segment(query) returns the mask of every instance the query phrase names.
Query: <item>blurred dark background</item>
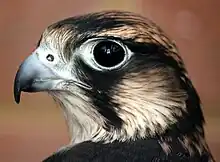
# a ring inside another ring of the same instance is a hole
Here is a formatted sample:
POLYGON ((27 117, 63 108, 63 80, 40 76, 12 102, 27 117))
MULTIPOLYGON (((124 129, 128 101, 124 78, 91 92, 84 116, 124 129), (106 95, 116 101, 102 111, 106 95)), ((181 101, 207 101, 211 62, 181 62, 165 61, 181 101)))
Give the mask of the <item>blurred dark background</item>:
POLYGON ((11 1, 1 0, 0 11, 0 71, 1 75, 0 84, 1 88, 0 99, 0 157, 2 162, 39 162, 58 148, 68 143, 68 137, 65 122, 63 118, 61 110, 53 103, 52 99, 45 94, 24 94, 20 105, 15 104, 13 100, 13 80, 17 69, 22 60, 29 55, 34 48, 43 30, 50 24, 54 22, 67 17, 90 12, 111 9, 119 9, 131 11, 138 13, 150 18, 163 28, 168 35, 176 41, 192 80, 199 93, 204 106, 203 110, 206 120, 206 136, 210 147, 216 160, 220 162, 220 129, 219 125, 220 121, 220 111, 219 107, 220 103, 220 88, 219 84, 220 80, 220 12, 219 8, 220 4, 220 0, 184 0, 186 1, 168 0, 164 1, 154 0, 94 0, 87 1, 83 0, 78 1, 74 0, 37 0, 27 0, 11 1))

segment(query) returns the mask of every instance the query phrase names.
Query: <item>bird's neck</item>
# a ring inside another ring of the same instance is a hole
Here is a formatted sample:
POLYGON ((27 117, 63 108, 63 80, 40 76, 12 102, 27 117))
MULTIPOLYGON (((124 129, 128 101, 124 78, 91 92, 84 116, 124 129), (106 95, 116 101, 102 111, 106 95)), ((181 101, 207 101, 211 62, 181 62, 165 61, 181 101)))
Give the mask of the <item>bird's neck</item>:
MULTIPOLYGON (((95 142, 104 141, 104 143, 108 143, 116 141, 125 141, 141 139, 150 139, 160 132, 161 142, 161 146, 166 148, 167 144, 167 140, 177 139, 186 147, 191 148, 195 147, 201 150, 201 153, 207 145, 204 138, 204 134, 203 125, 197 125, 198 127, 193 126, 191 130, 187 127, 193 124, 193 116, 180 123, 174 122, 172 127, 169 131, 167 126, 166 130, 156 131, 150 133, 148 132, 150 123, 144 122, 144 120, 149 119, 149 121, 153 117, 149 115, 154 113, 155 107, 153 110, 154 104, 147 108, 148 110, 152 110, 153 112, 138 112, 134 113, 138 116, 134 117, 130 114, 125 114, 121 115, 122 121, 126 121, 121 130, 107 130, 104 128, 105 122, 104 120, 92 106, 90 100, 85 96, 75 96, 71 94, 67 94, 64 92, 53 93, 53 95, 58 102, 59 102, 62 109, 69 129, 70 141, 70 146, 76 145, 76 144, 87 141, 91 141, 95 142), (141 126, 141 128, 135 127, 137 124, 141 126), (188 125, 185 130, 184 125, 188 125), (131 118, 123 118, 124 117, 128 117, 131 116, 131 118), (194 141, 198 139, 201 141, 194 141)), ((157 122, 158 119, 161 123, 162 118, 154 119, 153 121, 157 122)), ((197 111, 191 114, 194 115, 199 113, 197 111)), ((154 106, 159 110, 158 105, 154 106)), ((160 116, 160 113, 156 114, 160 116)), ((150 106, 149 104, 146 105, 150 106)))
POLYGON ((95 136, 100 129, 99 123, 95 121, 97 121, 96 116, 98 115, 92 114, 96 112, 93 112, 87 109, 90 107, 90 103, 85 96, 74 96, 65 92, 56 92, 52 94, 52 95, 57 102, 59 103, 61 108, 62 108, 66 122, 66 123, 68 127, 70 141, 70 145, 75 145, 75 144, 90 140, 95 136))

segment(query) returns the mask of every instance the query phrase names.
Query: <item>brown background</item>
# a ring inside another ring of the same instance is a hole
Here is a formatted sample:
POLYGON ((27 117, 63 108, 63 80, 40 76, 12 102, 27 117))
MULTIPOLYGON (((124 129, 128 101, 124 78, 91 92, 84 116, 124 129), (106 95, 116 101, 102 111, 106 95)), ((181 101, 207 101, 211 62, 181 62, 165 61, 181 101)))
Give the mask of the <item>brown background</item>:
POLYGON ((14 76, 18 66, 25 57, 28 56, 34 47, 42 31, 50 24, 55 21, 78 14, 109 9, 119 9, 132 11, 143 14, 158 23, 176 42, 179 47, 182 56, 185 62, 192 80, 200 95, 204 106, 204 112, 206 119, 206 133, 208 142, 217 161, 220 161, 220 129, 219 125, 220 121, 220 112, 219 108, 220 100, 220 88, 219 84, 220 78, 219 72, 220 68, 220 12, 219 8, 220 4, 220 0, 187 0, 183 1, 173 0, 136 0, 138 1, 130 0, 89 0, 91 1, 82 0, 78 1, 74 0, 37 0, 26 0, 12 1, 1 0, 0 5, 0 71, 1 75, 0 84, 1 93, 0 94, 0 162, 38 162, 61 146, 67 144, 68 140, 65 123, 62 114, 60 110, 46 94, 24 94, 20 105, 16 105, 13 99, 13 93, 12 89, 14 76))

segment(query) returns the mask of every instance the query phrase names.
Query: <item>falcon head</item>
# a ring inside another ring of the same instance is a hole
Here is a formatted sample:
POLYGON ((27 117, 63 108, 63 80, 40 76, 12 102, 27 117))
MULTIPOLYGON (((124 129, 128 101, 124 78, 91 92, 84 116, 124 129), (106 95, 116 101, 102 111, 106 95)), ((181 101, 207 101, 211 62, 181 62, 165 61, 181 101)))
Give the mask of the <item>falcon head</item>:
POLYGON ((175 45, 156 24, 146 18, 133 13, 121 11, 104 11, 72 17, 62 20, 51 25, 44 31, 35 50, 20 66, 15 78, 14 87, 14 96, 17 103, 19 103, 21 92, 48 92, 60 106, 64 112, 64 115, 67 121, 72 144, 74 144, 88 140, 93 141, 111 142, 116 140, 120 141, 135 140, 140 138, 163 137, 177 137, 182 140, 198 135, 203 138, 203 115, 200 106, 199 98, 188 76, 181 58, 175 45))

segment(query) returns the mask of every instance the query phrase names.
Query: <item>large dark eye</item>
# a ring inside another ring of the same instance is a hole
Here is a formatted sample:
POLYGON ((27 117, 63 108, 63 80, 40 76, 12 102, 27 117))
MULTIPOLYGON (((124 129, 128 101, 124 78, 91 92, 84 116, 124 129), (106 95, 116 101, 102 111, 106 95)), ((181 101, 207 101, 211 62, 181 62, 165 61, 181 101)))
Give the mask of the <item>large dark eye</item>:
POLYGON ((93 52, 94 58, 97 63, 102 66, 108 68, 113 67, 119 64, 124 60, 125 56, 125 51, 123 47, 117 43, 112 41, 103 41, 99 43, 94 47, 93 52))

